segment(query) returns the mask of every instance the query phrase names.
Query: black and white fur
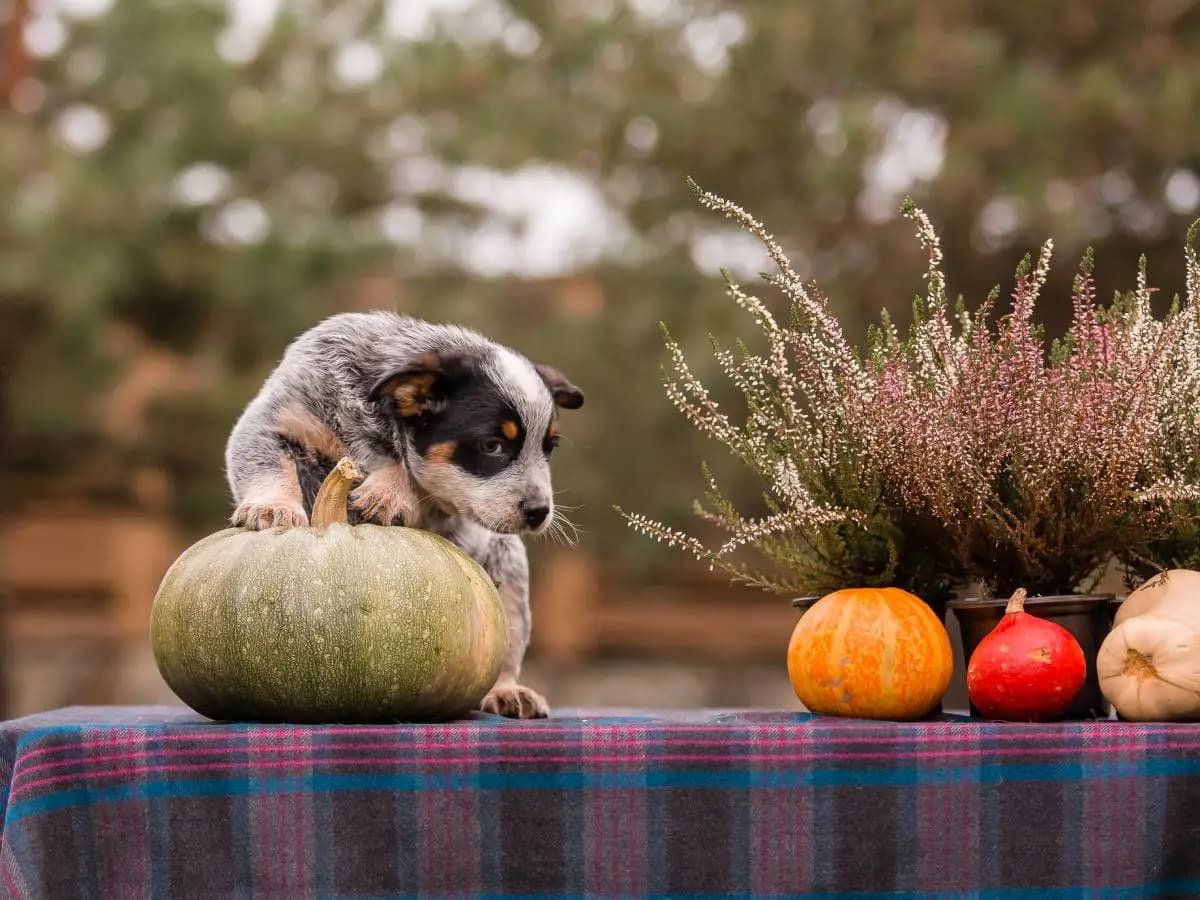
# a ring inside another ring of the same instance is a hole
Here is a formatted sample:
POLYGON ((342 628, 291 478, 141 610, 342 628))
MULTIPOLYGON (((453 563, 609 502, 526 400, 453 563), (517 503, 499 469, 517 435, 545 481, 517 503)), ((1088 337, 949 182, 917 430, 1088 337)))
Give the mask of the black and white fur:
POLYGON ((545 699, 517 681, 530 634, 528 563, 520 531, 542 532, 556 516, 548 459, 557 441, 556 407, 575 409, 583 404, 583 394, 554 368, 536 365, 516 352, 465 329, 379 312, 331 316, 295 340, 236 424, 226 447, 227 474, 236 506, 233 524, 258 529, 306 525, 317 486, 340 457, 348 455, 366 476, 351 494, 351 520, 425 528, 443 535, 479 562, 497 584, 509 621, 509 651, 497 683, 482 703, 483 710, 510 716, 539 717, 549 713, 545 699))

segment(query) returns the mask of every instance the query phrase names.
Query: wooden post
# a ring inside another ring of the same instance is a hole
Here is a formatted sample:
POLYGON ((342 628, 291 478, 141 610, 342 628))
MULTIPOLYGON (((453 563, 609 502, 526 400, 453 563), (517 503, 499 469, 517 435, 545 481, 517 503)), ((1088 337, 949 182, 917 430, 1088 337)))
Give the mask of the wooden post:
MULTIPOLYGON (((10 19, 0 39, 0 107, 11 110, 14 106, 15 89, 31 71, 30 59, 24 43, 24 31, 29 14, 29 0, 13 0, 10 19)), ((9 700, 9 687, 6 662, 11 650, 7 626, 9 613, 6 589, 0 584, 0 720, 6 719, 9 700)), ((7 395, 5 367, 0 366, 0 467, 5 466, 10 459, 8 411, 4 399, 7 395)), ((12 359, 14 352, 3 339, 4 333, 0 329, 0 353, 4 359, 12 359)), ((7 493, 0 487, 0 497, 7 493)), ((4 511, 0 501, 0 514, 4 511)))
POLYGON ((536 652, 549 663, 561 665, 577 664, 592 652, 596 641, 595 613, 600 600, 600 580, 598 567, 588 555, 579 551, 560 551, 545 562, 533 597, 534 621, 533 638, 536 652))
POLYGON ((24 43, 24 30, 29 14, 29 0, 13 0, 12 12, 3 37, 3 52, 0 57, 4 62, 0 67, 0 102, 9 109, 13 109, 14 93, 17 85, 30 74, 31 68, 30 59, 24 43))
MULTIPOLYGON (((23 40, 24 27, 28 14, 28 0, 14 0, 11 17, 2 37, 3 54, 0 59, 7 62, 0 64, 0 103, 6 108, 12 109, 14 89, 28 68, 28 59, 23 40)), ((6 590, 0 586, 0 719, 5 719, 8 699, 8 684, 5 668, 5 661, 10 651, 8 644, 6 590)), ((7 408, 4 399, 6 395, 4 367, 0 367, 0 467, 9 461, 7 408)), ((4 352, 4 358, 9 358, 7 342, 0 340, 0 352, 4 352)), ((0 489, 0 497, 7 493, 0 489)))

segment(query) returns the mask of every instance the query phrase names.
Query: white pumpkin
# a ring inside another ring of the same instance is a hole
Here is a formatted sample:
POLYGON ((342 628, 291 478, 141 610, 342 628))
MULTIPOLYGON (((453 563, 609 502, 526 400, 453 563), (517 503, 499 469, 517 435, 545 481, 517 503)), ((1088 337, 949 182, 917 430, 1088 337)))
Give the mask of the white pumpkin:
POLYGON ((1182 623, 1148 614, 1131 618, 1116 627, 1104 641, 1098 655, 1097 668, 1102 692, 1123 719, 1134 721, 1168 721, 1200 718, 1200 631, 1182 623))
POLYGON ((1097 660, 1097 671, 1102 692, 1123 719, 1137 721, 1162 721, 1200 719, 1200 571, 1172 570, 1154 577, 1129 595, 1117 614, 1115 627, 1102 644, 1097 660))
POLYGON ((1144 614, 1166 602, 1173 607, 1186 607, 1195 604, 1200 614, 1200 572, 1181 569, 1162 571, 1153 576, 1132 592, 1128 596, 1120 605, 1115 616, 1115 624, 1119 625, 1128 618, 1144 614))

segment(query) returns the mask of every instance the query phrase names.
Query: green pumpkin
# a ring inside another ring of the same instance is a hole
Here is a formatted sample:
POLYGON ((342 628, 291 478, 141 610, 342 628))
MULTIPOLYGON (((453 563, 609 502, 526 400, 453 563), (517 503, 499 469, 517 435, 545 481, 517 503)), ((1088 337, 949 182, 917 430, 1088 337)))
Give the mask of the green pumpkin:
POLYGON ((228 529, 206 537, 185 551, 166 573, 152 608, 151 636, 156 662, 167 684, 189 706, 212 719, 283 722, 352 722, 448 719, 475 709, 497 678, 507 646, 507 622, 496 589, 481 567, 440 536, 415 529, 345 524, 345 497, 357 473, 346 459, 328 477, 315 502, 311 527, 264 531, 228 529))

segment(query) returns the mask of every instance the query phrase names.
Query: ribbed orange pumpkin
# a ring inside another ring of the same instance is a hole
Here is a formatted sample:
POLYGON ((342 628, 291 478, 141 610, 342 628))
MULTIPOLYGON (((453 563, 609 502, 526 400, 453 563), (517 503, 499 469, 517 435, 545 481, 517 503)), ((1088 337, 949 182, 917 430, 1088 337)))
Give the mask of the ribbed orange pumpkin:
POLYGON ((875 719, 914 720, 931 713, 945 693, 952 673, 952 651, 947 631, 929 607, 916 596, 896 588, 839 590, 822 598, 805 613, 795 627, 788 650, 788 670, 796 695, 809 711, 822 714, 875 719))

